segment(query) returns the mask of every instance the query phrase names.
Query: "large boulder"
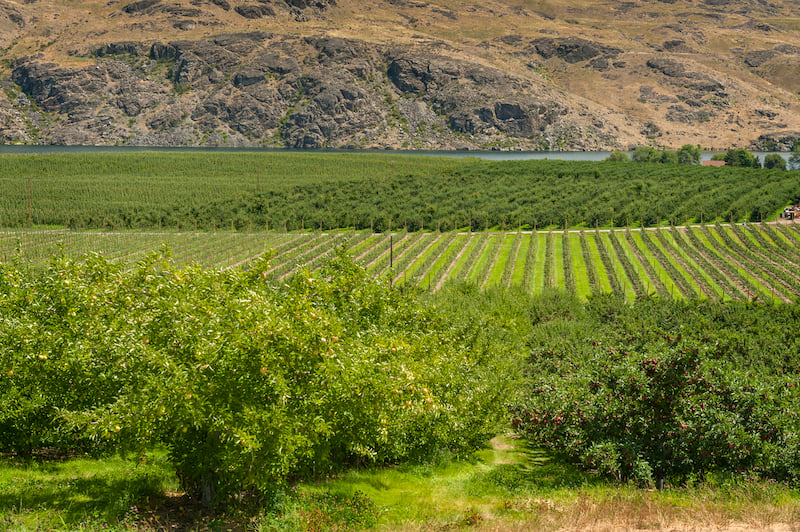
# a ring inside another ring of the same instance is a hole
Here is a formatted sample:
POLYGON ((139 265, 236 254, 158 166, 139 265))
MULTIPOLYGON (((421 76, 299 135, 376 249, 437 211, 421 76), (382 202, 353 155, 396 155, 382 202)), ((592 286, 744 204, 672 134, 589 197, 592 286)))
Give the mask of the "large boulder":
POLYGON ((648 67, 660 72, 671 79, 671 83, 692 89, 693 90, 705 93, 724 93, 724 85, 720 82, 703 73, 688 70, 686 65, 682 62, 674 58, 660 56, 649 59, 646 63, 648 67))
POLYGON ((751 144, 751 148, 758 151, 780 151, 787 152, 792 150, 800 141, 800 131, 784 131, 774 133, 762 134, 751 144))
POLYGON ((234 8, 237 13, 243 17, 249 19, 258 19, 268 17, 274 17, 276 14, 274 10, 271 6, 263 4, 245 4, 243 5, 239 5, 234 8))

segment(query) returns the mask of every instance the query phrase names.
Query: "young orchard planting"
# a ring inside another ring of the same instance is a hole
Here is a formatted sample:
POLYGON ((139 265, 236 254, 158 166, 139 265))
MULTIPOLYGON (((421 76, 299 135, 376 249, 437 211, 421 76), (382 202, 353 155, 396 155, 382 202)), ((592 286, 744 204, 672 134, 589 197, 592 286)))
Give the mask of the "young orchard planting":
POLYGON ((758 222, 772 218, 787 205, 800 200, 800 185, 795 172, 746 168, 549 160, 498 161, 376 154, 222 153, 156 153, 0 154, 0 227, 51 226, 86 229, 200 231, 328 231, 344 228, 377 232, 406 231, 499 230, 583 227, 587 228, 744 221, 758 222))
POLYGON ((327 233, 170 233, 98 232, 59 230, 6 230, 0 234, 0 260, 45 264, 53 254, 77 258, 92 250, 123 264, 133 265, 150 251, 167 245, 176 264, 216 268, 248 268, 265 257, 271 257, 267 275, 280 280, 300 268, 314 270, 342 248, 374 277, 403 285, 416 285, 432 292, 441 289, 446 283, 464 280, 483 286, 521 286, 531 294, 555 287, 584 298, 594 294, 610 292, 631 299, 652 294, 667 298, 690 299, 793 301, 800 292, 800 224, 763 224, 691 226, 602 230, 421 233, 382 233, 343 231, 327 233))

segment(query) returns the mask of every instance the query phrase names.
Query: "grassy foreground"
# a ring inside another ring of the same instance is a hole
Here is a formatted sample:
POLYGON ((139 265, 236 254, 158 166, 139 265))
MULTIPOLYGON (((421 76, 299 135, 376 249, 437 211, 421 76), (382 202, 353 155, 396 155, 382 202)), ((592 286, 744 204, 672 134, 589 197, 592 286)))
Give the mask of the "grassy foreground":
POLYGON ((7 456, 0 461, 0 525, 3 530, 24 531, 244 530, 268 531, 351 530, 643 530, 676 529, 709 530, 790 530, 800 522, 800 494, 779 484, 751 482, 733 478, 712 481, 701 487, 669 488, 659 493, 608 483, 589 473, 582 473, 507 436, 499 436, 469 461, 446 461, 376 469, 354 470, 336 477, 296 485, 270 509, 245 504, 225 515, 208 515, 178 492, 170 469, 159 453, 138 460, 115 458, 101 460, 84 458, 23 462, 7 456))

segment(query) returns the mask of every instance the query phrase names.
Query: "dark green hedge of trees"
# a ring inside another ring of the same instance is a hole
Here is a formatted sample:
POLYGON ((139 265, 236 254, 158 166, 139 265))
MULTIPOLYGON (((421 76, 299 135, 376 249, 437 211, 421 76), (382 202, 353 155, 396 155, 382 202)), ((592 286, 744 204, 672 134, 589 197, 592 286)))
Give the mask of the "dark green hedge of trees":
MULTIPOLYGON (((700 146, 686 144, 676 151, 664 150, 659 151, 652 147, 646 146, 637 147, 633 152, 631 158, 635 162, 659 163, 668 164, 682 164, 695 165, 700 164, 702 152, 700 146)), ((611 153, 607 160, 612 161, 624 161, 628 160, 627 156, 620 152, 616 151, 611 153)))
MULTIPOLYGON (((0 181, 0 227, 21 227, 29 224, 67 226, 77 228, 278 231, 354 228, 381 232, 395 230, 511 229, 540 227, 653 225, 694 221, 763 220, 775 215, 786 205, 800 200, 800 183, 792 172, 736 167, 712 168, 691 165, 611 162, 519 161, 462 161, 433 165, 394 163, 350 173, 343 163, 333 172, 322 172, 316 177, 278 166, 260 177, 257 157, 229 176, 224 170, 227 159, 217 158, 216 165, 205 170, 196 160, 191 173, 170 175, 168 191, 160 183, 157 173, 141 180, 134 171, 120 174, 114 165, 97 168, 102 159, 87 162, 86 176, 46 176, 33 179, 31 201, 27 202, 24 173, 0 181)), ((172 154, 171 163, 179 166, 181 159, 172 154)))
POLYGON ((761 168, 761 163, 758 158, 758 157, 742 148, 730 149, 723 154, 716 154, 711 160, 724 160, 728 166, 736 167, 757 168, 761 168))

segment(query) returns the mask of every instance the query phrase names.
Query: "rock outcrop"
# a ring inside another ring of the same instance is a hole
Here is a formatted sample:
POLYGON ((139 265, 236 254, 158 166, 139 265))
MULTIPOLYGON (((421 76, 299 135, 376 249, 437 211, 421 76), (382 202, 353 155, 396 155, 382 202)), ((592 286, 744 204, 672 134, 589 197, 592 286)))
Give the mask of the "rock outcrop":
POLYGON ((751 146, 753 149, 761 151, 782 151, 787 152, 792 150, 796 145, 800 144, 800 131, 790 131, 786 132, 765 134, 758 137, 751 146))
POLYGON ((622 51, 621 49, 604 45, 599 43, 576 37, 567 37, 565 38, 544 38, 538 39, 532 42, 532 50, 545 59, 555 56, 560 58, 569 63, 576 63, 593 59, 599 56, 610 58, 616 58, 622 51))
MULTIPOLYGON (((382 47, 362 41, 323 36, 300 39, 260 32, 219 35, 207 40, 156 42, 145 48, 141 43, 126 41, 108 43, 91 51, 96 62, 90 66, 66 68, 33 56, 14 62, 11 79, 39 109, 60 118, 37 131, 41 141, 65 144, 151 144, 159 142, 182 145, 209 144, 264 146, 285 146, 293 148, 360 147, 492 148, 512 140, 517 146, 532 149, 591 149, 603 147, 599 142, 613 142, 613 134, 593 125, 581 124, 557 98, 526 80, 477 63, 435 55, 414 47, 382 47), (580 134, 588 127, 592 135, 580 134)), ((132 8, 135 12, 161 5, 150 0, 141 0, 132 8)))
POLYGON ((666 57, 659 57, 647 60, 647 66, 655 70, 660 72, 669 78, 677 79, 681 86, 705 93, 716 93, 724 96, 724 87, 722 83, 705 74, 687 70, 685 64, 677 60, 666 57))

